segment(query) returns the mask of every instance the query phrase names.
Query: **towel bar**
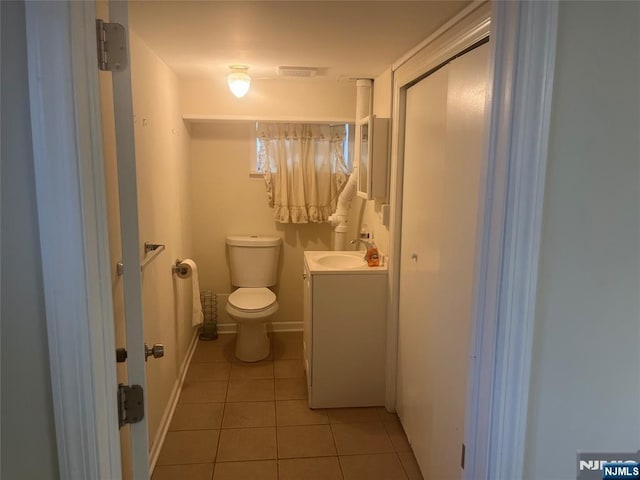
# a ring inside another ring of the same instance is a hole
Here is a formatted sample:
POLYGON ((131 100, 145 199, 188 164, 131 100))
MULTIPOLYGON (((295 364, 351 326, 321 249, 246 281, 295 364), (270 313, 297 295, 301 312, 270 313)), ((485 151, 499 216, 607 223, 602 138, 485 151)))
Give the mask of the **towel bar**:
MULTIPOLYGON (((163 244, 156 244, 148 242, 145 242, 144 247, 145 257, 143 261, 140 266, 141 271, 162 252, 167 247, 163 244), (151 252, 148 256, 147 254, 151 252)), ((121 261, 119 261, 116 266, 116 271, 118 276, 122 276, 124 272, 124 263, 121 261)))

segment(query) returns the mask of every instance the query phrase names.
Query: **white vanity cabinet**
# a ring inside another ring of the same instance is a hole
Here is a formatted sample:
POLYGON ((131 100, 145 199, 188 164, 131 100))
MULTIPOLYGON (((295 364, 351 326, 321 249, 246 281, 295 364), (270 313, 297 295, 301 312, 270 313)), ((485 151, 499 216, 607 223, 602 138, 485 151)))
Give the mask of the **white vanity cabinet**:
POLYGON ((328 252, 305 252, 304 281, 304 358, 310 408, 381 406, 385 403, 387 276, 386 267, 367 267, 341 270, 321 267, 314 260, 314 255, 328 252))

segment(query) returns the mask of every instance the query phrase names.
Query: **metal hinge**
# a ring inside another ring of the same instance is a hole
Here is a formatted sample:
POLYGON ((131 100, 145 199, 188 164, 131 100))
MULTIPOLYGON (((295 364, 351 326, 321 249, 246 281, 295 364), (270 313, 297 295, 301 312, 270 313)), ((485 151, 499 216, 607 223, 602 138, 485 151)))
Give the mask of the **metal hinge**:
POLYGON ((98 66, 100 70, 118 72, 124 70, 128 65, 126 30, 121 24, 115 23, 108 23, 96 18, 97 51, 98 57, 98 66))
POLYGON ((116 362, 118 363, 122 363, 126 361, 128 357, 128 353, 126 349, 124 348, 117 348, 116 351, 116 362))
POLYGON ((120 384, 118 387, 118 408, 119 426, 120 428, 127 424, 138 423, 144 419, 144 397, 142 385, 126 385, 120 384))

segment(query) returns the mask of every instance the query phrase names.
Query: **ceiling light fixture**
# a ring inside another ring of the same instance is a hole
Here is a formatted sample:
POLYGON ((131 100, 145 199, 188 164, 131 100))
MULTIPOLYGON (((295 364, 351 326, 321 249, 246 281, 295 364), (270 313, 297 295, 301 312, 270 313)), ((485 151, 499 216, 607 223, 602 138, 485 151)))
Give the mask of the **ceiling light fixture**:
POLYGON ((231 91, 237 98, 243 97, 249 90, 251 79, 247 72, 249 67, 245 65, 230 65, 231 72, 228 76, 228 84, 231 91))

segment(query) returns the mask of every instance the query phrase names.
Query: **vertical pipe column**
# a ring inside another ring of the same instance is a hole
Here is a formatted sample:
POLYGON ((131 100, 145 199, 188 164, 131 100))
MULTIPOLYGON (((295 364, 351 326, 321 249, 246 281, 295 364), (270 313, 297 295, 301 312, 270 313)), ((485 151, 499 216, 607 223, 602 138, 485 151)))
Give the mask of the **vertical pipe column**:
POLYGON ((357 126, 360 121, 370 115, 372 111, 373 85, 373 79, 358 79, 356 82, 356 126, 355 149, 355 158, 353 170, 346 185, 338 199, 336 211, 329 219, 334 227, 334 250, 346 250, 346 240, 348 228, 347 223, 347 216, 352 200, 356 193, 357 189, 357 176, 359 156, 359 129, 357 126))
POLYGON ((358 79, 356 82, 356 122, 370 115, 372 110, 372 103, 373 83, 373 79, 358 79))

